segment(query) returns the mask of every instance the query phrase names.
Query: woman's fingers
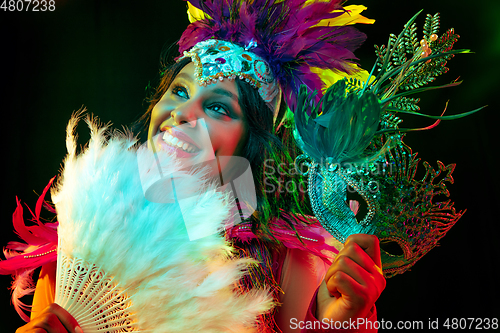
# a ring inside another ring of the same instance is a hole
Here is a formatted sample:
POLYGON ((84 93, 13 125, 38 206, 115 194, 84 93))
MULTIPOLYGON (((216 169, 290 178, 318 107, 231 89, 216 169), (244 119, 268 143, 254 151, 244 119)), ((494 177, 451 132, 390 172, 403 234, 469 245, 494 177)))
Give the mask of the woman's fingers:
POLYGON ((343 297, 348 296, 349 300, 356 302, 364 300, 361 296, 362 294, 362 287, 360 283, 356 281, 353 277, 345 272, 341 271, 338 271, 328 280, 327 285, 328 290, 333 290, 338 293, 343 297))
POLYGON ((352 244, 357 244, 372 260, 375 264, 377 266, 380 268, 382 267, 381 261, 379 241, 377 237, 373 235, 359 234, 353 234, 347 238, 346 242, 344 246, 348 246, 348 247, 352 244))
POLYGON ((332 280, 334 276, 337 272, 341 272, 350 276, 353 280, 362 285, 366 285, 367 280, 369 279, 370 274, 360 265, 356 261, 350 257, 346 255, 341 255, 334 263, 331 267, 330 277, 327 275, 325 280, 327 281, 332 280))
POLYGON ((32 328, 41 329, 45 330, 48 333, 64 333, 71 332, 66 329, 57 316, 57 315, 51 312, 47 312, 42 315, 35 318, 29 323, 32 324, 32 328))
POLYGON ((56 303, 52 303, 48 308, 53 313, 57 316, 61 323, 68 331, 69 332, 82 333, 82 331, 79 326, 77 322, 72 315, 68 313, 65 309, 61 307, 57 304, 56 303))
MULTIPOLYGON (((336 300, 331 302, 332 307, 324 307, 324 314, 342 314, 342 318, 348 318, 366 315, 380 295, 385 287, 386 283, 381 267, 380 252, 378 238, 371 235, 359 234, 350 236, 330 267, 325 276, 326 287, 330 295, 336 300), (338 306, 332 305, 339 300, 338 306)), ((324 300, 324 305, 328 302, 324 300)))
POLYGON ((370 235, 361 235, 353 235, 348 238, 343 248, 336 257, 334 262, 325 275, 325 280, 328 281, 332 274, 338 270, 341 270, 349 274, 359 282, 363 284, 367 277, 366 274, 362 274, 363 270, 375 276, 383 277, 380 260, 380 252, 377 237, 370 235))
POLYGON ((50 305, 36 317, 27 324, 18 329, 15 333, 83 333, 76 320, 64 309, 55 303, 54 303, 50 305))

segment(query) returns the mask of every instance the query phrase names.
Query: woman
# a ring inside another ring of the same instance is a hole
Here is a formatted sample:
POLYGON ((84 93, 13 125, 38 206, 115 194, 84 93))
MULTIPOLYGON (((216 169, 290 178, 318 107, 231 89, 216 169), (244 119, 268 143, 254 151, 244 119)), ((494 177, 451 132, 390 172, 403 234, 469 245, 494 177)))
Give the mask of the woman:
MULTIPOLYGON (((440 295, 443 293, 449 296, 443 298, 449 299, 451 297, 455 297, 456 293, 455 293, 454 289, 449 289, 452 287, 447 284, 440 283, 441 287, 438 286, 438 284, 431 283, 430 281, 419 279, 418 276, 419 270, 415 269, 414 273, 409 273, 402 277, 398 277, 394 282, 393 288, 400 285, 404 289, 408 285, 421 286, 422 290, 430 290, 428 289, 435 290, 431 293, 434 295, 440 295), (399 283, 400 281, 404 282, 399 283), (407 281, 406 284, 404 281, 407 281)), ((448 304, 439 301, 432 304, 427 304, 425 307, 418 305, 418 302, 414 302, 406 305, 411 308, 415 309, 408 312, 413 314, 420 313, 422 318, 428 319, 426 318, 433 315, 433 314, 442 313, 442 308, 448 309, 447 313, 451 315, 453 314, 457 314, 461 313, 469 315, 470 313, 474 313, 472 309, 466 308, 460 305, 460 310, 458 309, 458 305, 453 305, 456 304, 460 304, 457 302, 452 302, 454 304, 448 304), (453 311, 449 309, 456 309, 453 311), (426 313, 425 315, 421 313, 426 313)), ((383 313, 396 313, 399 315, 393 316, 393 320, 394 319, 408 318, 403 316, 407 311, 397 313, 404 310, 402 306, 401 309, 402 310, 396 309, 392 306, 387 306, 383 313)), ((384 11, 377 15, 373 14, 371 16, 382 17, 387 14, 386 9, 390 7, 390 3, 385 5, 381 5, 379 9, 377 6, 372 6, 372 10, 377 10, 384 11)), ((419 265, 423 265, 420 267, 428 267, 436 269, 443 264, 441 261, 435 265, 436 267, 427 264, 432 262, 432 258, 438 258, 431 256, 424 262, 424 261, 419 265)), ((57 168, 57 164, 59 163, 60 157, 54 157, 53 160, 57 161, 53 166, 49 168, 45 174, 51 174, 52 171, 48 171, 51 169, 57 168)), ((416 9, 414 7, 404 14, 403 17, 409 17, 413 14, 416 9)), ((404 295, 404 299, 411 298, 411 289, 410 291, 406 291, 404 295)), ((394 26, 392 23, 391 26, 384 29, 380 28, 380 30, 387 31, 394 30, 394 26)), ((440 251, 446 251, 454 246, 446 246, 442 248, 441 247, 440 251)), ((61 15, 65 13, 64 8, 58 9, 55 14, 61 13, 61 15)), ((66 105, 61 107, 63 109, 73 108, 73 106, 66 105)), ((403 295, 395 291, 389 294, 393 295, 391 296, 398 295, 403 295)), ((32 186, 32 182, 28 181, 29 185, 27 186, 30 187, 36 188, 40 186, 32 186)), ((474 297, 479 297, 485 293, 475 293, 474 297)), ((119 119, 120 115, 118 114, 109 118, 119 119)), ((61 156, 63 153, 61 146, 60 151, 56 156, 61 156)), ((44 20, 45 16, 37 16, 37 20, 41 19, 44 20)), ((144 78, 140 78, 134 81, 144 82, 144 78)), ((42 27, 47 26, 48 22, 42 22, 42 27)), ((426 4, 426 9, 434 4, 426 4)), ((37 119, 37 124, 44 120, 42 119, 37 119)), ((62 127, 65 124, 60 124, 60 131, 62 131, 62 127)), ((25 22, 24 26, 29 26, 29 22, 25 22)), ((468 41, 474 40, 474 37, 471 36, 468 41)), ((471 202, 468 199, 467 204, 470 207, 471 202)), ((9 208, 9 209, 5 210, 10 213, 13 210, 9 208)), ((477 103, 473 103, 469 101, 469 105, 477 104, 479 101, 477 103)), ((119 12, 123 12, 126 10, 121 8, 119 12)), ((473 62, 472 65, 481 63, 479 62, 473 62)), ((372 64, 370 60, 367 64, 368 66, 372 64)), ((479 32, 474 35, 475 36, 481 35, 479 32)), ((476 183, 481 184, 483 183, 478 180, 476 183)), ((382 40, 377 43, 382 43, 386 40, 382 40)), ((456 275, 455 278, 459 278, 461 276, 459 273, 458 277, 456 275)), ((377 25, 385 23, 380 21, 377 25)), ((76 104, 81 103, 80 98, 76 104)), ((463 239, 468 239, 468 237, 460 237, 463 239)), ((479 24, 473 26, 478 28, 479 24)), ((32 75, 32 71, 30 69, 29 73, 32 75)), ((477 136, 473 136, 473 139, 479 137, 477 136)), ((465 162, 459 164, 459 166, 467 162, 463 161, 465 162)), ((445 256, 447 257, 451 257, 451 254, 445 256)), ((460 29, 461 32, 467 29, 460 29)), ((479 52, 477 56, 482 56, 479 52)), ((36 62, 38 58, 32 60, 36 62)), ((481 146, 478 142, 476 146, 481 146)), ((455 157, 451 158, 449 158, 453 161, 455 157)), ((21 198, 26 197, 26 196, 21 195, 21 198)), ((4 218, 9 219, 9 215, 4 218)), ((392 304, 392 302, 386 302, 388 304, 392 304)), ((456 153, 451 155, 458 156, 456 153)), ((450 272, 452 269, 452 267, 449 267, 450 272)), ((475 211, 484 211, 479 209, 475 211)), ((416 319, 422 319, 417 316, 416 319)), ((47 35, 51 35, 50 31, 47 35)), ((67 77, 66 73, 63 77, 67 77)), ((95 108, 91 109, 95 112, 95 108)), ((483 313, 487 313, 487 311, 483 311, 483 313)), ((486 303, 492 303, 490 302, 483 302, 486 303)), ((478 39, 479 42, 482 39, 478 39)), ((478 49, 475 46, 474 49, 478 49)), ((109 93, 105 94, 109 96, 109 93)), ((57 100, 61 100, 58 97, 57 100)), ((62 141, 59 138, 58 141, 62 141)), ((449 148, 453 150, 453 147, 449 148)), ((10 190, 9 193, 13 193, 10 190)), ((494 276, 491 273, 490 276, 494 276)), ((23 16, 24 18, 28 16, 23 16)), ((46 77, 49 79, 51 77, 46 77)), ((62 116, 58 118, 63 118, 62 116)), ((66 121, 64 119, 63 123, 66 121)), ((44 173, 43 171, 39 173, 44 173)), ((22 187, 27 187, 23 185, 22 187)), ((25 179, 25 176, 22 177, 25 179)), ((479 204, 476 206, 479 207, 479 204)), ((167 19, 167 21, 171 21, 167 19)), ((461 21, 465 21, 465 19, 461 21)), ((464 94, 464 96, 466 95, 468 94, 464 94)), ((9 237, 9 239, 11 238, 13 237, 9 237)), ((457 169, 460 170, 461 168, 457 169)), ((476 70, 479 71, 479 69, 476 70)), ((56 97, 53 98, 56 99, 56 97)), ((87 101, 87 99, 84 100, 87 101)), ((146 71, 148 70, 143 70, 146 71)), ((459 139, 461 138, 456 138, 459 139)))
MULTIPOLYGON (((373 304, 386 284, 380 268, 380 257, 377 239, 366 235, 357 235, 349 240, 333 265, 326 271, 322 260, 303 250, 287 249, 272 241, 272 232, 268 232, 279 211, 274 204, 277 200, 273 192, 267 199, 263 182, 257 178, 265 175, 262 170, 264 157, 273 155, 275 147, 268 143, 274 141, 277 148, 286 149, 271 133, 273 126, 272 113, 253 87, 238 79, 234 81, 225 80, 206 86, 200 86, 195 79, 194 64, 187 58, 176 63, 165 73, 153 98, 147 116, 150 116, 148 142, 157 149, 171 151, 187 163, 195 164, 207 160, 206 153, 213 153, 215 157, 230 156, 242 156, 248 159, 255 175, 258 197, 257 213, 252 216, 254 229, 260 231, 260 237, 255 237, 251 242, 262 242, 267 245, 259 255, 268 256, 279 253, 287 255, 274 261, 285 267, 275 278, 284 291, 276 295, 283 304, 278 310, 275 318, 279 328, 286 332, 293 327, 291 319, 305 320, 310 303, 318 310, 307 320, 314 320, 313 316, 335 321, 344 321, 357 318, 374 318, 373 304), (199 140, 203 121, 206 125, 211 143, 208 148, 199 140), (309 260, 314 261, 318 271, 307 268, 309 260), (313 297, 317 286, 324 277, 317 298, 313 297), (176 140, 165 136, 165 132, 171 134, 176 140), (184 143, 178 145, 181 139, 184 143)), ((54 293, 54 264, 43 269, 36 291, 31 321, 17 331, 22 332, 38 329, 57 332, 62 329, 78 331, 76 321, 66 312, 50 301, 54 293)), ((301 212, 296 192, 285 192, 279 200, 287 201, 289 206, 282 206, 286 212, 301 212)), ((248 243, 234 237, 233 242, 244 250, 250 251, 253 247, 248 243)), ((298 228, 304 226, 291 217, 286 222, 298 228)), ((291 140, 290 134, 284 126, 281 134, 291 140)), ((289 156, 281 151, 284 160, 291 161, 289 156)), ((250 281, 254 285, 260 281, 250 281)), ((226 166, 220 165, 223 172, 226 166)), ((291 148, 289 153, 296 154, 291 148)))

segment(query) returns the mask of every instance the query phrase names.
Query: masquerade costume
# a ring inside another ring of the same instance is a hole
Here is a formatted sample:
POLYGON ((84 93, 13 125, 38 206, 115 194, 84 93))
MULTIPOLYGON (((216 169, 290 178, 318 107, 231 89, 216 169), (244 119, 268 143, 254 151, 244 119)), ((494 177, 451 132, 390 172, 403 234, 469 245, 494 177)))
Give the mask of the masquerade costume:
POLYGON ((341 72, 345 75, 360 72, 353 61, 356 58, 352 52, 365 40, 365 35, 349 25, 375 22, 360 15, 365 6, 355 6, 341 7, 341 1, 306 1, 302 0, 282 1, 232 1, 190 1, 189 17, 192 22, 182 35, 179 44, 180 59, 190 57, 195 64, 200 84, 209 84, 227 78, 232 79, 239 77, 258 89, 260 95, 270 108, 276 118, 281 94, 290 109, 294 106, 299 87, 304 84, 310 92, 323 89, 324 84, 318 72, 322 72, 323 77, 341 72))
MULTIPOLYGON (((272 56, 264 54, 257 47, 262 44, 262 39, 250 40, 243 43, 228 32, 235 32, 237 24, 224 26, 212 26, 213 30, 222 33, 227 33, 229 44, 225 40, 213 42, 214 39, 204 40, 205 36, 214 37, 209 34, 204 35, 199 26, 208 23, 203 22, 189 27, 192 31, 185 36, 197 38, 196 43, 181 40, 181 49, 187 50, 183 57, 191 57, 200 70, 199 75, 201 83, 210 84, 209 80, 233 79, 240 76, 259 89, 259 94, 268 104, 275 115, 278 109, 276 97, 282 94, 290 107, 297 103, 298 87, 305 82, 307 86, 307 93, 322 89, 320 79, 310 67, 312 66, 341 69, 350 72, 355 68, 347 59, 352 58, 352 51, 353 45, 343 48, 335 45, 337 53, 345 55, 335 57, 327 56, 328 63, 324 64, 313 56, 317 50, 311 52, 294 50, 298 55, 311 62, 306 65, 300 61, 281 64, 273 62, 271 58, 290 59, 290 54, 278 54, 286 51, 294 45, 269 51, 272 56), (230 62, 232 67, 222 67, 230 62), (242 45, 232 44, 234 40, 242 45), (221 52, 235 52, 230 54, 221 52), (196 57, 200 57, 198 63, 196 57), (231 48, 226 51, 225 47, 231 48), (215 51, 222 53, 218 55, 215 51)), ((325 33, 326 27, 319 25, 316 30, 306 33, 302 31, 292 22, 281 23, 284 31, 289 31, 291 27, 296 27, 295 34, 314 38, 318 35, 325 36, 330 39, 325 39, 318 49, 323 49, 331 41, 335 41, 337 36, 342 36, 356 44, 362 39, 361 35, 353 29, 338 29, 334 32, 325 33)), ((346 14, 337 3, 314 4, 317 8, 310 10, 314 13, 323 13, 319 16, 323 19, 337 19, 346 14)), ((37 245, 42 245, 37 252, 30 253, 33 257, 23 259, 28 259, 45 260, 55 254, 52 248, 46 243, 38 241, 37 245)), ((227 20, 227 16, 218 15, 217 9, 226 10, 221 7, 207 12, 216 22, 223 24, 232 20, 227 20)), ((264 8, 267 12, 276 13, 263 5, 270 5, 282 6, 281 11, 286 9, 283 4, 270 2, 254 1, 253 6, 257 8, 264 8)), ((299 247, 300 242, 293 242, 284 230, 280 239, 288 248, 299 247), (288 236, 289 243, 285 244, 288 236)), ((250 10, 246 11, 239 7, 239 17, 256 17, 263 20, 264 16, 250 10)), ((307 229, 298 233, 306 238, 313 239, 308 245, 307 251, 314 252, 314 232, 308 236, 307 229)), ((251 239, 252 235, 244 234, 244 226, 240 227, 230 238, 251 239)), ((299 8, 303 4, 297 0, 291 4, 287 3, 287 8, 299 8)), ((320 22, 320 18, 308 17, 311 26, 320 22)), ((53 233, 43 233, 47 240, 53 241, 53 233)), ((282 41, 290 41, 295 40, 289 36, 281 35, 282 41)), ((252 33, 252 23, 245 27, 252 33)), ((303 41, 296 43, 308 45, 306 37, 303 41)), ((317 93, 316 102, 320 99, 321 93, 317 93)), ((276 26, 280 26, 280 21, 275 19, 276 26)), ((322 242, 322 238, 316 236, 316 240, 322 242)), ((273 40, 271 44, 282 45, 273 40)), ((279 228, 275 228, 274 232, 279 233, 279 228)), ((268 36, 277 36, 281 34, 270 34, 268 36)), ((208 9, 211 4, 206 4, 208 9)))

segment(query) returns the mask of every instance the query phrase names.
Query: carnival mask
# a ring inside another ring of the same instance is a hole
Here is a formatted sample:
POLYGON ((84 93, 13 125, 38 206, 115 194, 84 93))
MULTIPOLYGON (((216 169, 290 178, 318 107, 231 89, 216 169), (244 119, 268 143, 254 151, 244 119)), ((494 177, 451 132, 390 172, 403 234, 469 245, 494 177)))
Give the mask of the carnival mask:
POLYGON ((361 166, 349 165, 344 166, 315 164, 310 166, 308 191, 314 213, 326 230, 343 243, 350 234, 362 233, 376 235, 380 241, 383 274, 387 277, 404 272, 425 254, 430 251, 464 213, 456 212, 450 200, 434 202, 434 198, 439 195, 450 196, 445 182, 453 183, 452 173, 455 165, 445 166, 438 161, 439 168, 437 171, 424 161, 426 175, 420 180, 414 179, 419 161, 408 146, 401 142, 376 160, 361 166), (445 175, 436 183, 435 179, 443 174, 445 175))
MULTIPOLYGON (((438 161, 438 171, 424 161, 425 175, 420 181, 415 178, 419 159, 403 141, 404 133, 415 129, 399 129, 400 120, 396 113, 410 113, 422 116, 426 115, 416 112, 418 99, 405 97, 419 91, 456 85, 455 83, 439 87, 419 88, 446 71, 445 63, 454 53, 464 53, 468 50, 450 50, 458 37, 452 29, 439 38, 436 33, 439 26, 439 15, 427 15, 423 39, 419 44, 416 40, 415 15, 398 37, 391 35, 388 47, 376 47, 378 59, 374 69, 378 67, 379 74, 364 82, 353 79, 340 80, 327 89, 319 103, 314 102, 314 94, 309 94, 305 88, 300 90, 294 115, 296 127, 294 134, 297 142, 304 153, 296 159, 296 168, 303 171, 303 163, 309 168, 303 175, 308 175, 308 190, 313 211, 324 228, 340 241, 345 242, 349 235, 359 233, 376 235, 380 241, 383 272, 386 277, 405 272, 419 259, 433 248, 462 215, 462 211, 456 212, 451 200, 435 201, 437 195, 450 196, 445 183, 453 183, 452 173, 456 165, 446 165, 438 161), (409 59, 405 59, 407 54, 414 55, 409 59)), ((454 119, 471 114, 480 109, 454 116, 426 116, 439 120, 425 129, 433 128, 443 119, 454 119)))

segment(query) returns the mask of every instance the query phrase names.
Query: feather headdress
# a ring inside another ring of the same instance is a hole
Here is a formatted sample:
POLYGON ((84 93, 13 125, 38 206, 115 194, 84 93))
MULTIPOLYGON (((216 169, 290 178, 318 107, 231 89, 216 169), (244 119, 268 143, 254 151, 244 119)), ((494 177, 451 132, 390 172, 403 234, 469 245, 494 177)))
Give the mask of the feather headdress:
POLYGON ((86 333, 106 328, 108 332, 138 331, 159 332, 241 332, 252 331, 256 316, 270 309, 272 302, 267 290, 254 290, 244 294, 237 293, 236 284, 253 261, 245 258, 232 260, 231 249, 220 234, 205 231, 217 229, 228 216, 229 204, 227 197, 217 191, 204 177, 204 170, 179 171, 179 162, 162 151, 158 157, 172 162, 162 164, 164 174, 175 172, 185 192, 191 190, 192 195, 182 200, 191 200, 190 209, 182 209, 175 200, 170 203, 152 203, 145 198, 138 171, 157 167, 156 160, 146 148, 133 148, 135 140, 129 136, 113 133, 107 141, 106 127, 99 127, 90 121, 91 140, 87 149, 77 157, 73 132, 76 122, 75 118, 69 123, 67 140, 68 154, 62 175, 52 195, 59 219, 59 235, 56 292, 56 301, 73 315, 86 333), (186 224, 209 236, 192 241, 187 234, 186 224))
POLYGON ((341 7, 343 1, 295 0, 286 1, 276 0, 210 0, 206 1, 192 0, 190 14, 192 22, 184 32, 179 42, 180 54, 192 48, 198 43, 211 39, 229 41, 251 51, 267 63, 274 78, 278 83, 289 107, 294 106, 300 85, 305 85, 311 91, 321 91, 323 84, 318 72, 318 68, 351 74, 359 69, 352 63, 356 58, 353 52, 365 39, 365 35, 350 25, 357 23, 374 23, 359 14, 366 7, 360 6, 341 7), (198 11, 193 8, 202 9, 198 11))

